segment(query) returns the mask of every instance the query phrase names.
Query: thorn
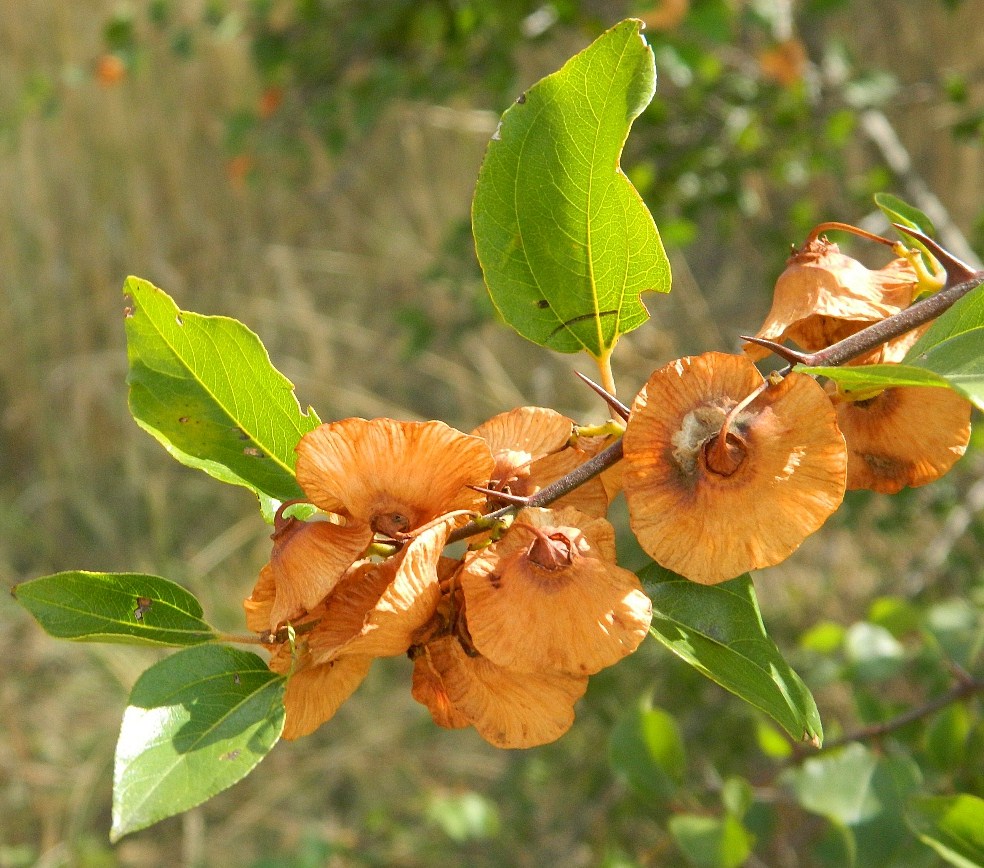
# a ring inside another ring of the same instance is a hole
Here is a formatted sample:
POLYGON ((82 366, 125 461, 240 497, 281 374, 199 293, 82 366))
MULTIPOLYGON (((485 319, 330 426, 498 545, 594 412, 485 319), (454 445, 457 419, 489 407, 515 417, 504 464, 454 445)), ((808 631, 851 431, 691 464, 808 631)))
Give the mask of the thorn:
POLYGON ((468 485, 468 487, 491 498, 501 500, 507 503, 523 507, 528 506, 529 501, 528 497, 514 495, 506 492, 496 490, 474 485, 468 485))
POLYGON ((628 420, 630 413, 630 409, 602 387, 580 372, 575 370, 574 372, 579 378, 606 401, 611 410, 616 414, 624 421, 628 420))
POLYGON ((769 350, 773 353, 791 364, 798 364, 811 365, 814 359, 813 355, 799 352, 791 349, 783 345, 766 339, 758 338, 753 336, 739 335, 740 339, 763 347, 769 350))
POLYGON ((918 230, 893 222, 893 227, 900 232, 918 241, 926 247, 940 263, 947 273, 947 286, 951 286, 973 278, 977 273, 974 269, 943 248, 933 239, 918 230))

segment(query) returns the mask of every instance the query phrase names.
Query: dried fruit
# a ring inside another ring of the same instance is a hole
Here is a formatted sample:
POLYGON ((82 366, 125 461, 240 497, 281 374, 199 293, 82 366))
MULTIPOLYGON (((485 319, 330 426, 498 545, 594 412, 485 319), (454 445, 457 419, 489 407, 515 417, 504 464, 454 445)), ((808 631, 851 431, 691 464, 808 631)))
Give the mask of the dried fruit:
POLYGON ((774 384, 766 383, 747 357, 717 353, 679 359, 655 372, 635 400, 624 438, 625 464, 624 483, 632 527, 643 549, 664 566, 702 584, 712 584, 734 578, 748 570, 773 565, 785 559, 834 512, 844 496, 846 472, 846 449, 825 391, 809 376, 792 374, 774 384))
POLYGON ((854 401, 834 397, 837 420, 846 440, 848 451, 847 489, 865 489, 892 494, 907 486, 914 487, 926 484, 944 475, 965 452, 970 436, 971 403, 949 388, 921 387, 892 387, 864 400, 854 401))
MULTIPOLYGON (((897 259, 878 270, 870 270, 856 260, 840 253, 836 244, 819 237, 791 256, 775 287, 772 307, 756 337, 779 342, 790 339, 809 352, 822 349, 847 337, 865 327, 909 306, 918 288, 918 278, 911 264, 906 259, 897 259)), ((743 348, 751 359, 758 360, 768 355, 768 350, 747 342, 743 348)))
POLYGON ((466 602, 468 629, 476 650, 500 666, 524 672, 561 671, 573 674, 593 674, 633 652, 647 635, 652 613, 651 604, 635 574, 615 564, 614 528, 602 518, 591 519, 572 508, 559 510, 529 509, 520 513, 506 537, 490 549, 468 559, 459 576, 466 602))

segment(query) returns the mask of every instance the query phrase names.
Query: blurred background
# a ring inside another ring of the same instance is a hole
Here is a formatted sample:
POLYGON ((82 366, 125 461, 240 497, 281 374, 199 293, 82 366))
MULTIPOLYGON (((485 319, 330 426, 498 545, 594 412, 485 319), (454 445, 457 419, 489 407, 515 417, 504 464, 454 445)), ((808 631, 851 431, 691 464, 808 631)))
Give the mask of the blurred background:
MULTIPOLYGON (((492 0, 75 0, 0 0, 0 577, 5 585, 66 569, 129 570, 164 575, 192 589, 217 627, 242 630, 241 602, 269 554, 269 531, 250 496, 174 463, 127 415, 121 286, 127 273, 151 279, 187 310, 237 317, 258 333, 300 397, 326 420, 350 416, 442 419, 466 431, 497 412, 530 403, 552 406, 584 422, 603 419, 603 408, 570 373, 593 373, 587 359, 550 356, 497 323, 474 258, 468 216, 478 166, 499 115, 519 93, 628 14, 646 19, 659 73, 658 97, 634 126, 622 163, 657 218, 675 271, 672 294, 646 300, 653 320, 621 341, 614 363, 621 396, 628 401, 654 368, 683 354, 739 347, 738 334, 757 330, 788 251, 821 219, 860 223, 880 231, 870 194, 886 189, 931 214, 944 246, 978 267, 984 248, 984 63, 979 47, 984 5, 970 0, 867 0, 654 0, 637 2, 492 0)), ((785 806, 778 781, 784 755, 757 714, 652 644, 593 681, 571 732, 554 745, 523 752, 498 752, 469 731, 440 731, 409 695, 409 661, 384 660, 336 718, 308 739, 279 745, 251 777, 196 810, 109 845, 112 755, 128 691, 155 652, 52 641, 6 593, 0 602, 0 866, 687 865, 666 829, 674 809, 714 811, 725 779, 748 780, 775 803, 758 821, 752 865, 824 865, 828 822, 785 806), (620 748, 630 712, 648 701, 674 715, 688 749, 684 784, 670 796, 639 783, 620 748)), ((875 621, 873 599, 911 599, 937 618, 936 642, 974 641, 984 602, 984 462, 977 433, 969 453, 942 482, 891 498, 858 492, 792 559, 755 579, 769 630, 814 690, 829 734, 920 700, 935 682, 912 676, 923 648, 887 631, 901 650, 861 687, 843 676, 855 663, 851 629, 875 621)), ((885 264, 882 252, 843 242, 873 268, 885 264)), ((984 744, 984 730, 971 717, 962 745, 984 744)), ((972 762, 964 752, 947 775, 972 762)))

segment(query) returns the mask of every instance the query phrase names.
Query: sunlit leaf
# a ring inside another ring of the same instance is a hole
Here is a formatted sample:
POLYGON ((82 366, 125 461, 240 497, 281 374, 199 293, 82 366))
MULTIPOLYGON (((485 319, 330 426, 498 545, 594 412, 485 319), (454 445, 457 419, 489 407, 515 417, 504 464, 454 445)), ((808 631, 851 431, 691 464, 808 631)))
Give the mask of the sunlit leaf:
POLYGON ((927 796, 914 798, 908 806, 905 815, 907 823, 923 842, 932 848, 947 862, 960 868, 980 868, 984 863, 984 799, 968 794, 960 794, 951 796, 927 796))
POLYGON ((796 366, 796 370, 829 378, 848 390, 858 391, 896 386, 948 386, 966 397, 980 409, 984 409, 984 284, 968 293, 937 319, 908 352, 901 364, 839 367, 814 367, 796 366))
POLYGON ((794 370, 805 373, 823 376, 834 381, 846 391, 864 391, 902 386, 948 387, 948 381, 940 375, 924 369, 904 364, 881 364, 873 365, 838 367, 812 367, 797 365, 794 370))
MULTIPOLYGON (((931 220, 925 213, 890 193, 878 192, 873 197, 876 204, 890 222, 919 231, 930 237, 936 236, 935 228, 931 220)), ((927 268, 931 272, 939 271, 939 264, 929 249, 917 239, 901 232, 906 245, 914 247, 919 250, 927 268)))
POLYGON ((791 769, 786 776, 800 805, 806 810, 828 818, 841 833, 845 844, 853 855, 850 863, 869 868, 909 864, 905 856, 914 842, 907 836, 902 816, 904 805, 922 783, 919 767, 906 755, 888 756, 879 755, 861 743, 852 742, 839 749, 805 760, 799 769, 791 769))
POLYGON ((495 803, 474 790, 460 793, 440 793, 432 796, 427 807, 426 816, 429 821, 440 828, 452 841, 460 844, 466 842, 493 838, 499 833, 500 827, 499 811, 495 803))
POLYGON ((857 622, 847 629, 844 639, 843 648, 845 659, 850 666, 851 676, 859 682, 873 682, 887 679, 896 675, 905 663, 905 649, 889 630, 884 627, 866 622, 857 622))
MULTIPOLYGON (((896 196, 885 192, 874 193, 874 201, 878 208, 883 212, 890 222, 902 225, 920 231, 924 234, 931 237, 935 236, 935 228, 931 220, 925 213, 896 196)), ((913 240, 907 237, 907 242, 913 240)))
POLYGON ((766 632, 750 577, 746 575, 714 586, 706 586, 691 582, 653 563, 639 573, 646 591, 653 601, 652 633, 656 639, 704 675, 772 717, 794 738, 819 744, 822 739, 822 726, 814 699, 806 686, 785 660, 766 632))
POLYGON ((202 609, 197 599, 183 587, 161 577, 132 573, 103 573, 80 571, 67 571, 18 584, 13 590, 14 597, 29 610, 46 632, 55 637, 80 641, 169 646, 190 646, 214 640, 214 631, 202 618, 202 609))
POLYGON ((607 357, 619 336, 641 325, 649 315, 639 296, 643 291, 669 291, 670 269, 653 217, 619 166, 620 155, 631 124, 653 98, 656 79, 652 52, 641 37, 641 21, 626 20, 612 28, 558 71, 532 86, 504 115, 486 153, 475 192, 472 215, 476 249, 490 294, 505 320, 528 340, 561 352, 585 351, 596 358, 607 357))
POLYGON ((146 670, 133 687, 117 745, 114 773, 112 840, 192 808, 240 780, 251 771, 278 741, 284 724, 283 693, 285 678, 270 671, 258 655, 219 645, 207 645, 180 651, 146 670))
POLYGON ((944 377, 953 388, 967 397, 980 409, 984 409, 984 284, 968 293, 936 320, 930 328, 909 351, 902 362, 934 372, 944 377))
POLYGON ((294 476, 295 447, 301 436, 320 422, 312 410, 302 412, 289 381, 273 367, 260 339, 241 323, 231 318, 182 312, 164 292, 146 281, 131 276, 124 285, 128 300, 125 319, 129 365, 129 407, 136 421, 182 463, 202 470, 221 481, 248 487, 260 496, 281 501, 303 496, 294 476))

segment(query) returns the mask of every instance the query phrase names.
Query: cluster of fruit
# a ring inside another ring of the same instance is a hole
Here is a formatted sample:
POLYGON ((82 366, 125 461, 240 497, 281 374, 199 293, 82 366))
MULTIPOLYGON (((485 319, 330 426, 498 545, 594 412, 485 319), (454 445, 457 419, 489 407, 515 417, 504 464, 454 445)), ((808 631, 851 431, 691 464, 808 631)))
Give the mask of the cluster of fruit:
MULTIPOLYGON (((546 505, 530 498, 592 459, 612 439, 590 435, 550 408, 524 407, 496 416, 468 435, 439 422, 349 419, 323 425, 303 437, 298 447, 297 479, 319 513, 313 521, 277 514, 273 553, 246 603, 248 624, 272 649, 271 669, 288 675, 285 738, 307 735, 330 717, 363 680, 374 658, 407 654, 414 662, 412 693, 444 727, 472 727, 497 747, 527 747, 555 740, 569 728, 588 677, 634 651, 648 632, 653 611, 636 575, 617 564, 614 529, 605 518, 612 498, 623 490, 639 545, 658 563, 698 583, 714 584, 783 561, 838 508, 848 488, 893 492, 937 479, 963 454, 969 438, 971 405, 948 388, 893 387, 874 393, 849 393, 794 371, 761 375, 753 363, 767 352, 751 341, 743 354, 707 353, 674 361, 655 371, 636 397, 625 423, 621 460, 546 505), (515 505, 508 517, 487 520, 504 501, 515 505), (471 541, 451 557, 449 543, 463 537, 471 541)), ((824 239, 814 239, 793 255, 776 288, 774 305, 756 340, 794 340, 807 351, 822 349, 911 305, 922 284, 910 258, 871 271, 824 239)), ((918 329, 884 344, 858 361, 897 362, 918 336, 918 329)))

